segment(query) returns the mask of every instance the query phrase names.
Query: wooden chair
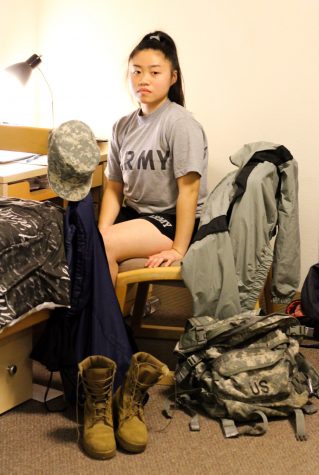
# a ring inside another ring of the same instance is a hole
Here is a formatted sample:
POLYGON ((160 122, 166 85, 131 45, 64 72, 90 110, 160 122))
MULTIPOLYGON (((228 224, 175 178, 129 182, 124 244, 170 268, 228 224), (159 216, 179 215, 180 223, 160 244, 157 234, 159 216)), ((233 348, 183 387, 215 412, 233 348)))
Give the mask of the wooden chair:
POLYGON ((120 264, 115 290, 123 314, 127 314, 127 300, 130 290, 133 294, 133 298, 129 298, 129 305, 133 304, 132 320, 131 325, 134 332, 137 336, 171 339, 178 339, 184 328, 183 326, 160 325, 143 323, 143 314, 146 302, 150 292, 150 286, 155 284, 160 285, 179 287, 184 287, 183 280, 181 274, 181 261, 173 262, 170 267, 147 268, 143 267, 147 259, 139 258, 135 258, 126 260, 120 264))
MULTIPOLYGON (((115 290, 123 314, 128 315, 130 307, 134 307, 131 316, 131 326, 134 334, 140 337, 177 340, 184 330, 184 325, 175 326, 171 325, 148 323, 143 317, 146 302, 152 285, 161 285, 169 287, 185 288, 181 273, 181 261, 175 261, 170 267, 147 268, 143 267, 147 259, 139 258, 135 258, 126 260, 120 264, 115 290)), ((271 298, 271 269, 264 287, 256 304, 256 308, 262 307, 266 313, 271 313, 275 310, 271 298)), ((185 315, 185 320, 191 316, 191 315, 185 315)))
MULTIPOLYGON (((178 340, 180 335, 184 331, 184 326, 178 326, 144 323, 143 315, 146 302, 149 295, 151 286, 158 285, 184 287, 181 272, 181 261, 175 261, 170 267, 147 268, 143 267, 147 259, 139 258, 135 258, 126 260, 120 264, 115 290, 123 315, 127 314, 132 304, 133 306, 133 311, 131 315, 131 326, 135 336, 149 338, 178 340)), ((160 382, 161 385, 170 386, 174 385, 174 372, 170 371, 160 382)))

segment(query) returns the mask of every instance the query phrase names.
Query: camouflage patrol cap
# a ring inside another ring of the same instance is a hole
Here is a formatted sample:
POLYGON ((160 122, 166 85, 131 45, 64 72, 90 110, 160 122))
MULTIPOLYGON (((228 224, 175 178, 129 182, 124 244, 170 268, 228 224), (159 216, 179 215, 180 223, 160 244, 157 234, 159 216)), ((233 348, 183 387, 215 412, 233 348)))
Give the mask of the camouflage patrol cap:
POLYGON ((86 197, 91 187, 93 173, 100 159, 100 151, 93 133, 87 124, 77 120, 72 120, 62 124, 51 132, 49 136, 48 147, 48 179, 51 187, 61 198, 71 201, 78 201, 86 197))

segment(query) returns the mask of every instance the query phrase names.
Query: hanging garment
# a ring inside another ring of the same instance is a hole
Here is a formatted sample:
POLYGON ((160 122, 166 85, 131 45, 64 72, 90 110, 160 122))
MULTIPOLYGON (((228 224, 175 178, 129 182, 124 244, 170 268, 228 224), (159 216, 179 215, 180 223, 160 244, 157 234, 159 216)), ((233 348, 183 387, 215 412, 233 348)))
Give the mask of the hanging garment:
POLYGON ((296 161, 285 147, 267 142, 257 142, 246 145, 230 158, 231 162, 238 167, 236 171, 229 173, 216 187, 208 197, 203 210, 198 231, 194 241, 183 259, 182 274, 185 283, 192 295, 195 316, 209 315, 226 318, 254 308, 264 284, 270 268, 272 265, 272 298, 274 303, 287 303, 292 299, 300 280, 300 246, 298 204, 298 171, 296 161), (276 233, 276 238, 273 247, 272 238, 276 233))
POLYGON ((93 202, 90 194, 79 202, 69 202, 65 217, 65 246, 71 280, 71 306, 67 309, 59 309, 53 312, 42 336, 32 353, 32 358, 38 360, 51 371, 59 371, 67 369, 77 371, 77 364, 89 355, 102 355, 116 361, 117 367, 115 386, 120 384, 130 363, 133 350, 111 280, 103 242, 95 221, 93 202))

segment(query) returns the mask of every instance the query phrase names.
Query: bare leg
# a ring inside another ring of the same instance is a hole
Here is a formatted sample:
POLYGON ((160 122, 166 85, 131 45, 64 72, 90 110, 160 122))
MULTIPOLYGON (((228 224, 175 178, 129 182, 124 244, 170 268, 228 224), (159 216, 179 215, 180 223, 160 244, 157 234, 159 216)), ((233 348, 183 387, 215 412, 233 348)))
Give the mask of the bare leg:
POLYGON ((173 241, 163 234, 151 223, 142 219, 135 219, 110 226, 105 230, 101 230, 109 265, 112 281, 115 286, 118 270, 118 264, 126 259, 138 257, 147 257, 158 252, 172 248, 173 241))

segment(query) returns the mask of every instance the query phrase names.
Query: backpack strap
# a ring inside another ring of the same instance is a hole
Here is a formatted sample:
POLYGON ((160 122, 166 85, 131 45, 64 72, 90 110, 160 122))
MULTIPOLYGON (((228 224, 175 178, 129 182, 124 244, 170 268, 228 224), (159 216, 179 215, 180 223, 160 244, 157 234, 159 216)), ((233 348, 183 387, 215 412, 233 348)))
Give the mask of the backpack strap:
POLYGON ((313 403, 309 402, 307 404, 302 407, 303 412, 307 414, 307 415, 311 415, 317 412, 318 410, 316 406, 313 403))
POLYGON ((224 418, 222 418, 221 421, 224 434, 226 438, 238 437, 239 435, 239 433, 234 421, 235 420, 224 418))
POLYGON ((297 381, 294 380, 294 385, 298 388, 299 383, 299 391, 303 391, 306 389, 308 392, 309 396, 314 396, 319 399, 319 374, 315 367, 304 357, 302 353, 298 353, 296 356, 296 360, 299 372, 297 381))
POLYGON ((294 409, 296 426, 296 439, 299 441, 306 441, 308 438, 308 436, 305 429, 305 420, 303 411, 300 409, 294 409))
POLYGON ((263 435, 267 432, 268 428, 268 421, 267 417, 264 412, 258 410, 251 413, 259 415, 263 422, 255 423, 251 425, 247 425, 243 426, 238 429, 235 424, 234 420, 225 418, 222 418, 221 421, 224 433, 226 438, 237 437, 241 435, 247 435, 258 436, 263 435))
MULTIPOLYGON (((316 337, 316 329, 312 327, 308 327, 304 325, 297 325, 299 326, 294 326, 289 329, 287 333, 291 336, 297 336, 303 337, 307 339, 315 339, 316 337)), ((306 348, 319 348, 319 343, 312 343, 306 344, 301 341, 300 346, 306 348)))
POLYGON ((260 151, 255 153, 242 169, 235 179, 235 183, 237 186, 235 194, 230 204, 229 208, 227 212, 227 220, 229 224, 233 207, 236 201, 245 194, 248 179, 251 173, 257 165, 261 163, 268 162, 273 163, 277 168, 284 163, 288 161, 293 159, 291 153, 283 146, 279 146, 277 149, 265 150, 260 151))
POLYGON ((300 346, 304 348, 310 348, 319 349, 319 343, 307 344, 301 343, 300 346))
POLYGON ((176 404, 177 404, 185 409, 188 414, 190 415, 191 419, 189 423, 189 427, 190 431, 200 431, 200 425, 199 418, 197 413, 194 409, 193 406, 193 402, 190 394, 198 392, 199 391, 196 390, 177 394, 175 392, 175 400, 176 404))
POLYGON ((314 336, 314 328, 308 327, 304 325, 295 325, 297 326, 293 326, 288 329, 287 329, 286 333, 290 336, 302 337, 311 338, 314 336))
POLYGON ((294 158, 285 146, 280 146, 276 149, 266 150, 255 152, 251 158, 239 172, 235 179, 236 190, 225 215, 221 215, 212 219, 209 223, 200 226, 192 242, 198 241, 211 234, 228 231, 233 208, 237 200, 242 197, 246 190, 248 178, 256 166, 261 163, 268 162, 273 163, 277 168, 284 163, 294 158))

